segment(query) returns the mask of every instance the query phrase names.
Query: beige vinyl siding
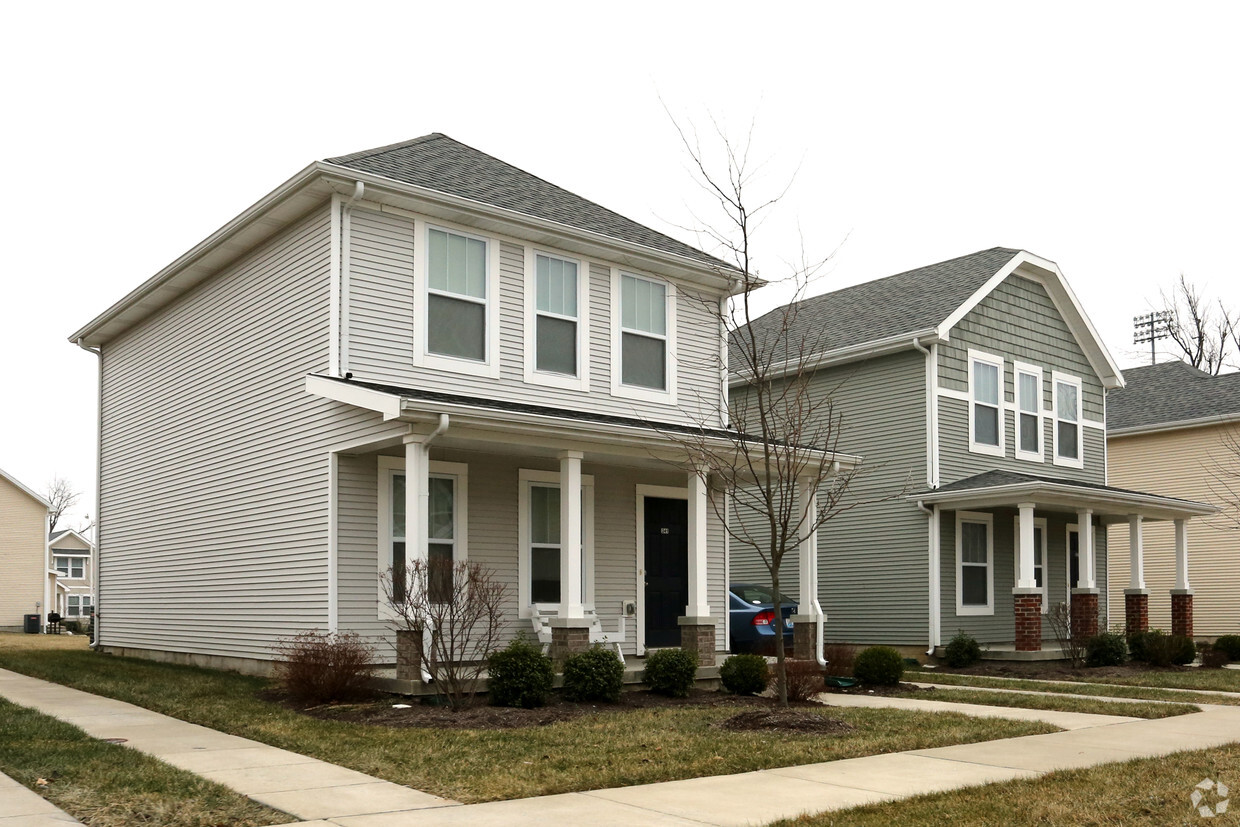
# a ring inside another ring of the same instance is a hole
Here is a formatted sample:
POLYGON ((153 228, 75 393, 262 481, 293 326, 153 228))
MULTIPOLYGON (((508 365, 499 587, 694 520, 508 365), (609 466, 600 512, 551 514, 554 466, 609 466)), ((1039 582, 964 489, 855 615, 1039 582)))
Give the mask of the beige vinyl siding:
MULTIPOLYGON (((818 531, 819 599, 828 617, 826 639, 834 641, 912 645, 928 640, 928 518, 903 496, 926 486, 926 414, 925 355, 912 350, 816 372, 812 393, 832 396, 834 413, 842 417, 837 450, 863 455, 862 471, 852 483, 845 498, 855 506, 833 518, 818 531)), ((730 579, 734 582, 769 582, 769 575, 754 550, 732 540, 730 579)), ((797 561, 795 551, 786 556, 781 571, 781 589, 791 598, 797 595, 797 561)), ((733 396, 740 398, 746 391, 733 387, 733 396)))
MULTIPOLYGON (((77 578, 59 577, 58 581, 68 589, 68 594, 79 595, 93 595, 94 580, 93 573, 94 564, 92 558, 84 558, 83 563, 83 578, 77 578)), ((50 552, 51 563, 50 568, 55 568, 54 559, 58 554, 69 554, 78 555, 92 551, 90 545, 73 535, 67 535, 56 540, 50 552)))
POLYGON ((46 609, 35 605, 44 601, 44 586, 48 578, 46 552, 47 508, 0 475, 0 631, 21 631, 24 614, 45 613, 46 609))
MULTIPOLYGON (((1238 461, 1225 442, 1236 437, 1232 426, 1216 425, 1156 433, 1113 437, 1108 441, 1111 485, 1223 506, 1218 493, 1220 468, 1234 468, 1238 461)), ((1240 633, 1240 532, 1236 531, 1226 512, 1213 517, 1195 518, 1188 522, 1189 581, 1194 593, 1194 633, 1205 637, 1240 633)), ((1171 629, 1169 590, 1175 586, 1174 529, 1172 522, 1147 522, 1143 525, 1144 577, 1149 593, 1149 619, 1151 628, 1171 629)), ((1124 593, 1130 579, 1129 526, 1121 524, 1111 527, 1116 539, 1112 563, 1115 574, 1109 595, 1114 610, 1122 618, 1124 593)))
POLYGON ((414 338, 421 326, 414 316, 414 221, 406 216, 355 208, 350 217, 348 368, 358 379, 407 387, 430 387, 446 393, 680 423, 719 423, 720 369, 717 297, 704 297, 686 285, 676 285, 676 331, 674 359, 668 364, 677 371, 677 396, 674 405, 611 396, 611 267, 609 262, 583 261, 581 276, 588 275, 589 327, 589 389, 586 393, 524 382, 525 324, 524 247, 508 241, 499 242, 500 376, 493 378, 418 367, 414 365, 414 338))
MULTIPOLYGON (((530 622, 519 618, 518 498, 520 469, 556 471, 559 464, 545 458, 526 458, 469 451, 432 449, 431 459, 468 464, 468 560, 488 566, 507 587, 505 641, 519 633, 532 633, 530 622)), ((374 641, 380 654, 391 659, 394 642, 389 627, 378 619, 378 465, 374 454, 341 458, 339 477, 341 484, 339 516, 341 630, 358 632, 374 641)), ((637 599, 638 571, 636 532, 636 489, 639 484, 685 487, 685 477, 675 472, 618 467, 586 461, 582 473, 594 476, 595 607, 607 630, 614 630, 624 602, 637 599)), ((722 645, 724 634, 724 539, 722 526, 712 511, 708 516, 708 572, 710 605, 717 624, 717 641, 722 645)), ((636 653, 635 618, 628 619, 625 653, 636 653)))
POLYGON ((1003 281, 952 329, 950 342, 939 344, 939 383, 941 388, 968 394, 968 349, 973 348, 1005 359, 1003 400, 1006 406, 1015 406, 1014 360, 1043 368, 1043 406, 1044 414, 1043 463, 1015 459, 1014 413, 1005 409, 1005 457, 969 452, 968 403, 962 400, 940 397, 940 480, 942 484, 994 469, 1102 483, 1107 479, 1102 429, 1082 426, 1083 470, 1053 464, 1053 370, 1082 379, 1081 407, 1084 420, 1103 421, 1103 385, 1045 289, 1035 281, 1014 274, 1003 281))
POLYGON ((307 628, 328 626, 328 448, 342 442, 390 430, 375 415, 310 396, 304 389, 305 375, 328 368, 330 224, 326 205, 105 346, 102 359, 101 512, 98 611, 103 645, 267 659, 278 638, 307 628))

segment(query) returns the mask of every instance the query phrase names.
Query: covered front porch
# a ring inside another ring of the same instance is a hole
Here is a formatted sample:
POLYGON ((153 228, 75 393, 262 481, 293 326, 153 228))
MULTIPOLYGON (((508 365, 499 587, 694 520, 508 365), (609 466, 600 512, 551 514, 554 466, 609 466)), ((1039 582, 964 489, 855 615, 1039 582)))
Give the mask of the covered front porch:
POLYGON ((1205 504, 1089 483, 995 470, 913 496, 930 514, 938 544, 930 549, 939 583, 932 583, 932 619, 939 619, 931 640, 936 647, 960 629, 997 651, 1008 645, 1017 658, 1054 648, 1050 621, 1058 603, 1067 606, 1072 637, 1089 637, 1118 622, 1119 608, 1106 605, 1107 526, 1128 524, 1133 539, 1128 550, 1133 576, 1125 591, 1124 628, 1130 633, 1147 629, 1150 594, 1145 585, 1141 527, 1148 521, 1175 522, 1177 582, 1168 597, 1173 607, 1173 634, 1192 635, 1192 592, 1188 577, 1188 524, 1195 517, 1211 514, 1216 509, 1205 504))

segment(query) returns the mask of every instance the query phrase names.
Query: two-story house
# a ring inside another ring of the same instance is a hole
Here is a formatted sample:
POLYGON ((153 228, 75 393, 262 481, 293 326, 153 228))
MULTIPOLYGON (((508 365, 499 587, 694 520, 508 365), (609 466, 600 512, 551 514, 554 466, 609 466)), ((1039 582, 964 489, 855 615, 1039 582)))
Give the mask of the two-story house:
POLYGON ((57 573, 57 591, 53 605, 64 620, 89 623, 94 611, 93 572, 93 543, 76 530, 65 529, 52 532, 48 544, 52 567, 57 573))
MULTIPOLYGON (((1044 619, 1054 603, 1069 603, 1075 628, 1086 635, 1124 616, 1125 607, 1107 605, 1108 554, 1129 554, 1133 574, 1124 595, 1130 627, 1144 624, 1149 598, 1142 576, 1142 524, 1172 520, 1178 539, 1177 555, 1187 564, 1186 521, 1214 510, 1200 503, 1109 487, 1107 477, 1105 393, 1123 385, 1123 377, 1056 264, 1021 250, 995 248, 804 300, 790 317, 783 308, 753 322, 758 335, 776 335, 792 318, 787 347, 810 356, 817 392, 830 395, 841 420, 839 442, 866 459, 848 494, 856 505, 818 530, 818 583, 798 582, 797 566, 790 560, 780 579, 796 586, 802 607, 816 595, 829 618, 827 637, 832 640, 936 648, 960 629, 994 649, 1039 650, 1051 631, 1044 619), (1130 549, 1108 549, 1108 525, 1130 525, 1133 538, 1130 549)), ((765 569, 748 550, 733 544, 732 580, 762 578, 765 569)), ((745 394, 745 379, 733 376, 733 394, 745 394)), ((1191 608, 1190 593, 1172 598, 1191 608)))
POLYGON ((687 642, 709 663, 726 642, 726 537, 713 489, 676 433, 727 441, 725 338, 721 310, 738 286, 733 268, 699 251, 443 135, 314 162, 74 334, 73 341, 100 354, 101 414, 97 636, 104 649, 263 671, 279 638, 311 627, 359 633, 375 641, 392 641, 379 578, 414 561, 481 561, 509 584, 509 634, 531 629, 531 614, 550 609, 554 649, 581 646, 591 612, 611 630, 625 617, 627 652, 687 642))
POLYGON ((32 615, 38 618, 34 625, 34 631, 40 631, 57 593, 55 570, 48 570, 48 543, 49 504, 44 497, 0 469, 0 631, 16 632, 26 629, 26 618, 32 615))

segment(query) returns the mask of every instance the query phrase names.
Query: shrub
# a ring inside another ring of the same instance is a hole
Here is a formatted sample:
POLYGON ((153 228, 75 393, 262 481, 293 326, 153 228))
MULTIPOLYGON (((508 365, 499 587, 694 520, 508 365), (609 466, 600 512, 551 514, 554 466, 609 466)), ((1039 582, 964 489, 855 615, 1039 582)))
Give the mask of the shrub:
POLYGON ((1179 635, 1168 635, 1159 629, 1143 632, 1139 632, 1131 636, 1128 641, 1133 659, 1158 667, 1165 667, 1173 664, 1180 665, 1191 663, 1196 655, 1196 647, 1191 638, 1179 635))
POLYGON ((624 664, 613 650, 597 646, 585 651, 569 656, 564 663, 564 694, 567 699, 573 701, 595 701, 618 702, 623 686, 624 664))
POLYGON ((771 672, 764 657, 754 654, 737 654, 726 659, 720 667, 720 678, 722 686, 726 691, 739 695, 756 695, 766 690, 770 682, 771 672))
POLYGON ((904 669, 903 658, 896 649, 884 646, 873 646, 862 651, 857 655, 854 665, 854 676, 864 684, 882 685, 895 685, 900 682, 904 669))
POLYGON ((1240 635, 1224 635, 1217 638, 1213 645, 1214 649, 1224 652, 1229 660, 1234 661, 1240 660, 1240 635))
POLYGON ((1200 655, 1203 668, 1221 668, 1227 664, 1229 660, 1227 653, 1216 646, 1205 642, 1197 644, 1197 648, 1200 655))
POLYGON ((83 630, 81 622, 76 620, 72 620, 64 623, 63 626, 66 631, 76 635, 77 634, 82 634, 83 630))
POLYGON ((276 647, 275 676, 285 692, 294 700, 306 703, 322 703, 355 699, 369 695, 373 691, 369 684, 374 672, 373 651, 356 633, 330 633, 313 629, 280 640, 276 647))
POLYGON ((698 662, 697 656, 693 653, 677 648, 655 650, 647 655, 643 682, 654 692, 672 697, 687 697, 694 683, 698 662))
POLYGON ((979 661, 981 657, 981 648, 976 639, 960 630, 949 642, 945 650, 944 659, 948 666, 955 668, 961 668, 970 666, 979 661))
POLYGON ((856 647, 841 643, 826 643, 824 647, 824 658, 827 662, 827 674, 835 676, 852 676, 856 654, 856 647))
POLYGON ((542 653, 541 647, 520 635, 504 649, 492 653, 487 660, 489 701, 492 705, 528 708, 544 706, 552 690, 554 673, 551 659, 542 653))
POLYGON ((805 701, 825 690, 823 669, 815 661, 786 659, 784 664, 786 680, 786 693, 789 701, 805 701))
POLYGON ((1086 652, 1085 659, 1086 665, 1090 667, 1098 667, 1122 665, 1126 661, 1128 654, 1128 645, 1122 633, 1116 632, 1103 632, 1086 640, 1085 647, 1086 652))

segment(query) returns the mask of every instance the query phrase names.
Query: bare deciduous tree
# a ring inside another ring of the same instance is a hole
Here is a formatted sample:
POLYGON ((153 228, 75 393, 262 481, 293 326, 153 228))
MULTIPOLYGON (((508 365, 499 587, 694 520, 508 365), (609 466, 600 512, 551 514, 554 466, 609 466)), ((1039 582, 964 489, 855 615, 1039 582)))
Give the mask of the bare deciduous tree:
POLYGON ((69 481, 57 476, 48 485, 45 493, 45 497, 51 506, 49 512, 49 531, 54 532, 61 519, 65 516, 66 512, 76 504, 80 497, 80 492, 75 489, 69 481))
MULTIPOLYGON (((1199 288, 1182 273, 1169 295, 1166 291, 1160 293, 1162 308, 1170 314, 1168 333, 1180 359, 1193 367, 1216 376, 1225 365, 1228 346, 1237 335, 1234 322, 1236 316, 1220 302, 1216 304, 1203 296, 1199 288)), ((1234 343, 1240 350, 1240 339, 1234 343)))

